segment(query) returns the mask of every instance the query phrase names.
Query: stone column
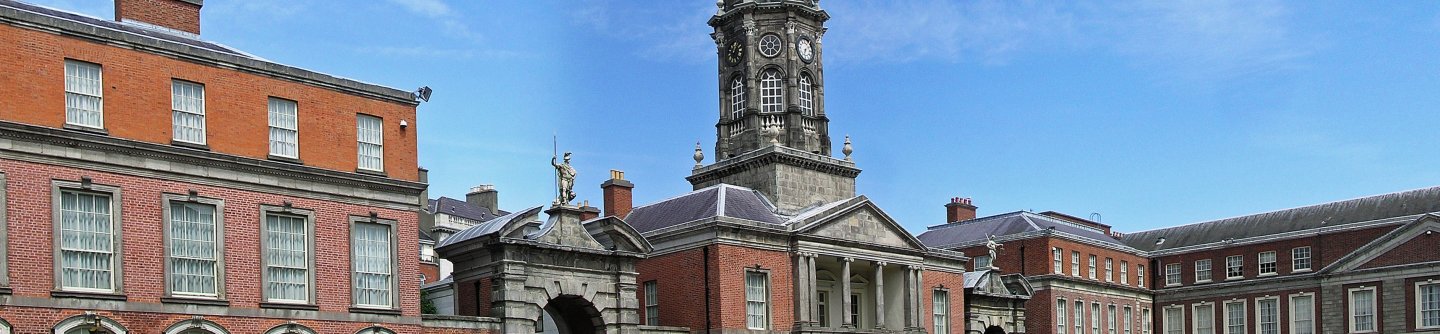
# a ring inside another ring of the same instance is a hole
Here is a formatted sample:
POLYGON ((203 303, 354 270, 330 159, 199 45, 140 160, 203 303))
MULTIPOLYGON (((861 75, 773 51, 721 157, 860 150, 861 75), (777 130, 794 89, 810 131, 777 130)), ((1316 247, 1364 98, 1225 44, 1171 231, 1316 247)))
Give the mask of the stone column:
POLYGON ((903 307, 903 321, 906 328, 913 328, 917 327, 914 321, 916 312, 919 312, 915 309, 916 303, 915 289, 916 283, 914 280, 914 267, 908 265, 903 267, 904 278, 904 289, 903 294, 905 303, 903 307))
POLYGON ((851 264, 853 258, 846 257, 841 259, 841 283, 842 315, 842 327, 847 328, 852 328, 856 325, 851 322, 852 317, 851 298, 852 290, 850 278, 851 268, 851 264))
POLYGON ((809 253, 806 257, 807 261, 808 278, 805 284, 807 288, 807 293, 810 297, 810 304, 809 308, 810 314, 809 325, 816 325, 819 319, 818 310, 819 306, 817 276, 816 272, 817 270, 816 261, 817 255, 813 253, 809 253))
POLYGON ((793 285, 794 291, 794 303, 797 327, 808 323, 811 318, 811 313, 809 310, 812 304, 810 300, 809 288, 807 285, 809 278, 813 271, 808 268, 808 256, 800 251, 794 254, 795 264, 795 279, 793 285))
POLYGON ((925 292, 923 280, 923 268, 918 266, 915 270, 916 307, 915 322, 915 327, 924 327, 926 316, 925 311, 925 304, 924 300, 925 292))
POLYGON ((884 292, 884 285, 883 281, 884 277, 884 270, 885 262, 874 262, 874 269, 875 311, 875 326, 877 329, 881 329, 885 328, 885 314, 884 301, 885 297, 884 292))

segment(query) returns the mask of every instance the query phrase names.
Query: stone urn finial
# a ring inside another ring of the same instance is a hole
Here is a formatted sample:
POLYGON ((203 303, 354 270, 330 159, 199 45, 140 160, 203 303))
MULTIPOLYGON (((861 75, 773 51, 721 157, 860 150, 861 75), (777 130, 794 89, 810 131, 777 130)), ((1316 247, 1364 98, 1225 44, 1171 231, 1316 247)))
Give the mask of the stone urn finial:
POLYGON ((698 169, 702 166, 702 162, 704 158, 704 154, 702 150, 700 142, 697 142, 694 152, 693 157, 696 163, 694 167, 698 169))
POLYGON ((779 128, 777 125, 766 125, 761 129, 761 133, 763 138, 767 138, 767 142, 773 145, 778 145, 779 128))
POLYGON ((852 161, 851 154, 853 153, 853 149, 850 138, 847 134, 842 148, 842 152, 844 155, 844 161, 852 161))

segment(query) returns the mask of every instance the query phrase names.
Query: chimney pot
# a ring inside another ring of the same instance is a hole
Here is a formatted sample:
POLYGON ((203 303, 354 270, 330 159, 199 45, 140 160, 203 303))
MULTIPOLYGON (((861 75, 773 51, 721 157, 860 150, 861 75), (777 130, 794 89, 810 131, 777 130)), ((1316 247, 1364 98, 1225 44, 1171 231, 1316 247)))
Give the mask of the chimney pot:
POLYGON ((947 223, 955 223, 975 219, 977 214, 977 207, 974 206, 970 198, 953 197, 950 203, 946 205, 947 223))
POLYGON ((203 0, 115 0, 115 21, 137 23, 189 34, 200 35, 200 12, 203 5, 203 0))
POLYGON ((606 181, 601 185, 603 196, 604 215, 622 218, 626 216, 633 208, 632 193, 634 186, 631 182, 624 180, 624 172, 619 170, 611 170, 611 179, 606 181))
POLYGON ((493 215, 498 215, 498 193, 492 184, 483 184, 471 188, 470 192, 466 193, 466 202, 470 205, 486 209, 493 215))

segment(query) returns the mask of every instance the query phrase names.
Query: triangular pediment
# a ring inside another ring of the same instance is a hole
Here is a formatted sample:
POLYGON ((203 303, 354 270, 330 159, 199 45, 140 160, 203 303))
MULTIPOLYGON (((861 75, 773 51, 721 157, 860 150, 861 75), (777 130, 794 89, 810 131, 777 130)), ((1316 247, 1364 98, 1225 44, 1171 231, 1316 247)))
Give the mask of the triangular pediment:
POLYGON ((863 196, 832 204, 822 212, 800 222, 799 233, 823 237, 891 247, 924 250, 925 248, 915 237, 905 230, 887 214, 863 196))
POLYGON ((1440 256, 1433 251, 1437 245, 1433 240, 1433 235, 1440 234, 1440 217, 1433 214, 1427 214, 1409 223, 1405 224, 1346 255, 1320 271, 1322 273, 1340 273, 1356 270, 1440 261, 1440 256), (1419 256, 1412 256, 1407 254, 1419 254, 1419 256))

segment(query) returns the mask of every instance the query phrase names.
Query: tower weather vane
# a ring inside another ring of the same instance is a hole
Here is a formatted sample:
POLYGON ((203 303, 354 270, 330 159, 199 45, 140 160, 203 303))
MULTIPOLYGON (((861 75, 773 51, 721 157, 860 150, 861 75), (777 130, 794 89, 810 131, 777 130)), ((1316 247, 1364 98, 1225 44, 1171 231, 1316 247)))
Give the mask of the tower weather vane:
POLYGON ((557 181, 557 193, 554 205, 559 206, 569 205, 567 204, 576 197, 573 191, 573 186, 575 178, 578 173, 570 164, 571 152, 564 153, 563 158, 563 162, 557 163, 557 158, 556 154, 558 145, 555 145, 552 149, 552 165, 555 169, 555 173, 557 181))

